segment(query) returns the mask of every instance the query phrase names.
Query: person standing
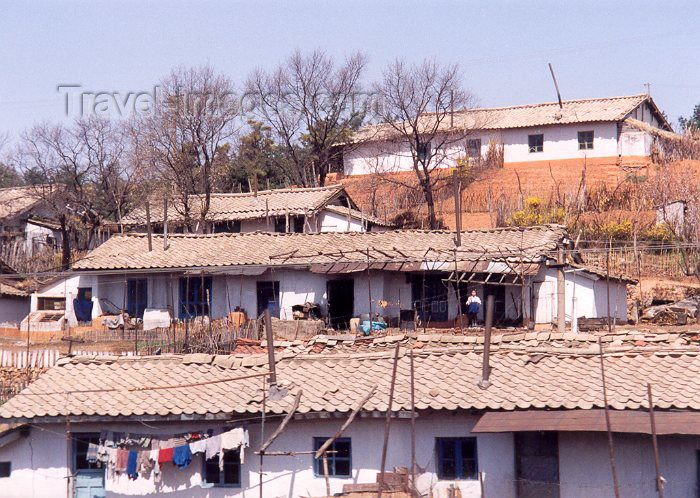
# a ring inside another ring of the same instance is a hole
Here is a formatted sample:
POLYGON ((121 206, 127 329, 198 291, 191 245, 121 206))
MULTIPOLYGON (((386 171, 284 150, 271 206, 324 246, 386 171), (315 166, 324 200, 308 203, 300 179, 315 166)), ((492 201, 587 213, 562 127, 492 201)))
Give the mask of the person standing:
POLYGON ((468 320, 469 322, 469 327, 477 327, 477 318, 482 304, 481 300, 477 295, 476 290, 472 290, 470 295, 466 300, 468 320))

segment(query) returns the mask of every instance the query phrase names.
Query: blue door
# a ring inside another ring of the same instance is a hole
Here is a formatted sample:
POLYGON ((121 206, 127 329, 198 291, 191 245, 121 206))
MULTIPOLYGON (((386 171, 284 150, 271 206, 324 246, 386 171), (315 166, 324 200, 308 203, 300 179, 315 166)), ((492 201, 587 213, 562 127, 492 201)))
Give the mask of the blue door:
POLYGON ((99 434, 95 433, 73 433, 73 452, 74 498, 105 498, 105 492, 104 482, 105 478, 105 472, 104 468, 97 467, 96 463, 93 463, 87 460, 87 454, 90 443, 99 444, 99 434))

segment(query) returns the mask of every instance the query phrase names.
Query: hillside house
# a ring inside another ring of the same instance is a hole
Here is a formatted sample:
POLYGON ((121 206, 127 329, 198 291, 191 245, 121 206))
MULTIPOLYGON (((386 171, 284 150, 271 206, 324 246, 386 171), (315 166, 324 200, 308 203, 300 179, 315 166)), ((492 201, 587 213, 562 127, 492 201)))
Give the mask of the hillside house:
MULTIPOLYGON (((416 486, 424 497, 487 497, 614 497, 605 418, 598 337, 586 334, 578 341, 553 336, 545 341, 494 336, 488 360, 492 370, 486 379, 483 370, 483 345, 456 341, 440 345, 427 336, 392 336, 368 353, 361 344, 321 348, 322 354, 300 345, 279 350, 276 358, 277 384, 282 396, 262 398, 261 389, 269 372, 267 353, 218 356, 203 354, 134 357, 98 356, 66 357, 0 408, 0 422, 10 424, 0 436, 0 484, 5 498, 170 496, 219 498, 326 496, 341 492, 344 486, 375 483, 379 473, 396 343, 400 346, 385 470, 412 468, 411 440, 415 438, 416 486), (330 449, 327 474, 312 452, 339 430, 352 409, 360 413, 330 449), (223 431, 244 430, 250 443, 221 453, 223 464, 220 468, 218 445, 223 446, 223 431), (292 409, 296 395, 300 401, 292 419, 260 459, 255 453, 292 409), (200 452, 197 436, 212 442, 212 457, 200 452), (411 404, 411 364, 416 376, 411 404)), ((601 335, 604 344, 620 344, 603 358, 616 468, 622 496, 656 497, 656 479, 646 384, 652 384, 660 469, 667 497, 694 497, 698 488, 700 396, 694 385, 700 370, 696 344, 657 341, 643 345, 635 335, 601 335)))
POLYGON ((419 318, 432 326, 453 327, 458 314, 466 312, 466 296, 475 289, 481 298, 493 293, 497 323, 521 323, 524 315, 529 322, 550 323, 557 313, 558 286, 557 271, 564 271, 566 315, 570 321, 576 296, 578 316, 627 318, 627 280, 617 275, 608 280, 592 269, 555 264, 559 248, 569 247, 564 227, 556 225, 467 231, 462 234, 462 246, 455 247, 455 232, 414 230, 373 232, 265 233, 176 234, 168 236, 165 250, 163 235, 153 235, 150 248, 147 234, 118 234, 74 264, 70 273, 38 290, 32 297, 32 312, 61 310, 70 326, 100 316, 107 307, 126 308, 131 316, 140 317, 145 309, 165 309, 177 320, 205 315, 218 320, 238 307, 253 319, 269 308, 273 316, 285 320, 293 320, 293 307, 309 302, 319 304, 322 315, 333 328, 347 328, 350 319, 366 313, 378 313, 388 321, 397 321, 403 313, 415 310, 419 318))
MULTIPOLYGON (((587 165, 618 164, 638 165, 649 163, 656 137, 655 130, 671 131, 670 124, 649 95, 643 95, 563 101, 561 106, 556 102, 497 108, 488 108, 457 111, 444 120, 444 133, 456 135, 455 140, 446 140, 449 150, 428 149, 420 153, 433 156, 432 164, 439 163, 439 167, 454 167, 458 159, 478 160, 486 156, 491 146, 502 147, 504 167, 522 169, 547 163, 554 168, 580 164, 585 157, 587 165)), ((346 176, 380 173, 395 173, 412 170, 412 155, 407 143, 403 143, 388 125, 375 125, 361 129, 356 135, 352 144, 347 144, 343 156, 343 169, 346 176)), ((426 114, 425 120, 432 119, 430 114, 426 114)))
MULTIPOLYGON (((335 231, 367 231, 388 229, 392 224, 361 212, 340 184, 323 187, 276 189, 245 193, 211 193, 211 204, 202 233, 233 233, 259 231, 309 233, 335 231)), ((185 213, 196 222, 203 198, 190 196, 187 210, 183 201, 170 201, 168 208, 168 228, 170 232, 184 232, 185 213)), ((126 231, 145 232, 147 221, 145 206, 141 206, 125 217, 122 222, 126 231)), ((150 216, 153 229, 156 233, 162 233, 164 224, 164 202, 160 199, 150 204, 150 216)))
POLYGON ((53 218, 55 214, 45 199, 57 187, 49 185, 34 185, 30 186, 12 187, 0 189, 0 240, 5 256, 20 253, 29 256, 36 252, 48 249, 54 251, 59 248, 61 239, 60 228, 53 218))

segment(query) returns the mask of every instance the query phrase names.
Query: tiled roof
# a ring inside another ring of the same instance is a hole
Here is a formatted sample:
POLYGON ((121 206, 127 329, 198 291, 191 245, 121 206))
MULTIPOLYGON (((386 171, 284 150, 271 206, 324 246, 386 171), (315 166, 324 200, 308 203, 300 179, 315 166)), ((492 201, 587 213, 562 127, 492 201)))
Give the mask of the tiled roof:
POLYGON ((35 185, 31 186, 11 187, 0 189, 0 220, 8 219, 25 212, 40 203, 42 199, 42 195, 56 189, 56 186, 46 185, 35 185))
MULTIPOLYGON (((256 195, 252 193, 211 193, 209 213, 206 218, 211 221, 228 221, 252 219, 289 214, 294 215, 303 215, 312 213, 324 206, 344 191, 343 186, 338 184, 323 187, 301 188, 293 188, 259 191, 256 195)), ((142 225, 146 223, 145 207, 140 207, 122 219, 125 225, 142 225)), ((151 222, 156 223, 163 223, 163 203, 162 198, 156 202, 152 202, 150 208, 151 222)), ((168 211, 168 220, 174 222, 183 221, 183 203, 175 204, 171 201, 168 211)), ((200 204, 204 202, 203 197, 192 196, 188 202, 196 218, 200 204)))
MULTIPOLYGON (((260 413, 261 407, 261 379, 250 375, 265 374, 268 368, 266 355, 219 356, 194 354, 141 357, 79 357, 63 359, 24 390, 0 407, 0 419, 13 422, 36 418, 73 416, 177 418, 210 417, 260 413)), ((485 390, 476 385, 481 376, 483 353, 479 347, 456 346, 451 348, 415 350, 415 388, 416 408, 443 410, 588 409, 603 407, 599 357, 596 350, 553 353, 512 350, 492 350, 490 384, 485 390)), ((379 388, 363 407, 368 411, 386 411, 393 360, 393 350, 374 352, 322 356, 288 351, 276 354, 278 383, 291 393, 280 401, 267 401, 267 409, 273 413, 282 413, 291 407, 293 396, 299 389, 303 390, 298 412, 349 412, 375 384, 379 388)), ((605 365, 609 404, 614 409, 646 409, 647 383, 654 385, 656 408, 700 410, 700 392, 695 385, 700 372, 700 347, 679 347, 674 349, 652 350, 643 348, 605 353, 605 365)), ((400 352, 394 401, 394 410, 410 410, 410 358, 404 347, 400 352)))
MULTIPOLYGON (((640 95, 574 100, 565 100, 561 109, 558 102, 554 102, 496 108, 481 108, 458 111, 454 113, 452 122, 446 118, 440 128, 446 129, 502 129, 532 127, 552 125, 598 122, 616 122, 622 120, 639 105, 648 100, 655 111, 656 106, 647 94, 640 95)), ((387 125, 376 125, 363 128, 354 137, 355 141, 387 139, 394 134, 387 125)), ((434 115, 428 113, 424 115, 425 130, 434 127, 434 115)), ((664 119, 659 111, 659 119, 664 119)))
POLYGON ((4 281, 0 280, 0 296, 25 297, 29 296, 28 292, 18 287, 16 282, 4 281))
MULTIPOLYGON (((149 252, 147 234, 127 234, 114 236, 73 265, 75 270, 138 269, 235 266, 240 265, 285 265, 324 264, 367 261, 367 251, 372 262, 431 261, 454 261, 454 233, 446 231, 409 231, 297 233, 273 233, 265 232, 210 234, 206 235, 178 234, 169 236, 169 249, 163 250, 162 235, 153 235, 153 250, 149 252)), ((543 225, 523 228, 506 228, 466 231, 462 233, 462 245, 458 251, 458 259, 466 260, 502 259, 508 257, 539 261, 543 254, 555 250, 559 241, 566 235, 564 227, 557 225, 543 225)))

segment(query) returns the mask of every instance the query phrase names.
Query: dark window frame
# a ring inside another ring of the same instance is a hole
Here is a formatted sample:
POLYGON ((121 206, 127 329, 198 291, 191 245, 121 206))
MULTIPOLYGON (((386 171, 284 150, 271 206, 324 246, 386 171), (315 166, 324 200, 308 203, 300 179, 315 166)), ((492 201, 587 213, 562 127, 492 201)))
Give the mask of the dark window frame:
POLYGON ((205 488, 211 488, 215 487, 226 488, 238 488, 242 487, 242 473, 239 450, 229 450, 224 452, 224 470, 219 470, 219 456, 217 455, 209 459, 202 455, 202 481, 201 486, 205 488), (237 478, 232 482, 226 482, 226 472, 227 468, 231 468, 235 469, 234 474, 237 478), (215 471, 218 476, 218 482, 209 481, 210 473, 209 468, 212 475, 215 471))
POLYGON ((473 437, 437 437, 435 441, 437 475, 439 480, 447 480, 451 481, 462 480, 478 480, 479 470, 477 438, 473 437), (469 460, 473 461, 473 472, 469 475, 464 475, 464 460, 469 460), (454 476, 448 475, 445 470, 446 460, 454 460, 454 476), (473 455, 465 457, 463 454, 463 443, 471 443, 473 455), (451 456, 446 454, 448 450, 446 447, 450 442, 454 447, 454 454, 451 456))
POLYGON ((472 139, 468 139, 466 143, 466 149, 467 157, 473 159, 480 158, 481 156, 482 141, 481 138, 476 138, 472 139))
POLYGON ((100 471, 104 472, 104 467, 99 466, 96 461, 93 463, 86 460, 87 451, 90 441, 99 445, 100 433, 86 432, 76 432, 71 434, 72 454, 72 468, 74 472, 83 471, 95 471, 96 473, 100 471))
POLYGON ((416 156, 419 162, 426 164, 432 156, 431 152, 431 140, 426 142, 418 142, 416 149, 416 156))
MULTIPOLYGON (((327 453, 326 456, 328 463, 328 476, 338 478, 352 478, 352 447, 351 438, 347 437, 338 438, 329 446, 328 451, 337 451, 337 444, 348 444, 347 456, 340 456, 336 453, 327 453), (347 463, 348 470, 347 474, 341 474, 337 473, 337 462, 342 462, 347 463)), ((313 458, 314 477, 325 477, 323 469, 323 458, 313 458)), ((313 450, 316 451, 330 438, 328 437, 313 437, 313 450)))
POLYGON ((143 318, 144 311, 148 306, 148 278, 131 278, 127 280, 127 313, 132 317, 143 318))
POLYGON ((585 130, 583 131, 578 131, 577 136, 578 142, 578 146, 579 150, 594 150, 594 130, 585 130), (590 140, 587 139, 590 138, 590 140))
POLYGON ((543 152, 544 146, 544 134, 532 134, 528 136, 528 153, 538 153, 543 152))
POLYGON ((281 301, 280 296, 280 280, 260 280, 256 282, 256 307, 258 316, 262 314, 266 308, 270 309, 271 315, 279 317, 280 311, 280 305, 281 301), (274 305, 270 307, 270 299, 264 307, 260 301, 260 297, 264 287, 268 287, 271 286, 273 297, 272 301, 274 305))
POLYGON ((202 278, 199 276, 191 276, 189 278, 189 290, 187 281, 188 277, 180 277, 179 282, 179 316, 181 319, 194 318, 200 316, 210 316, 210 312, 212 305, 213 295, 212 276, 203 277, 204 283, 204 289, 202 293, 202 278), (185 294, 188 290, 191 295, 189 299, 185 294), (209 291, 209 298, 207 303, 207 288, 209 291))
POLYGON ((11 461, 0 461, 0 478, 10 478, 11 476, 12 470, 12 466, 11 461))

